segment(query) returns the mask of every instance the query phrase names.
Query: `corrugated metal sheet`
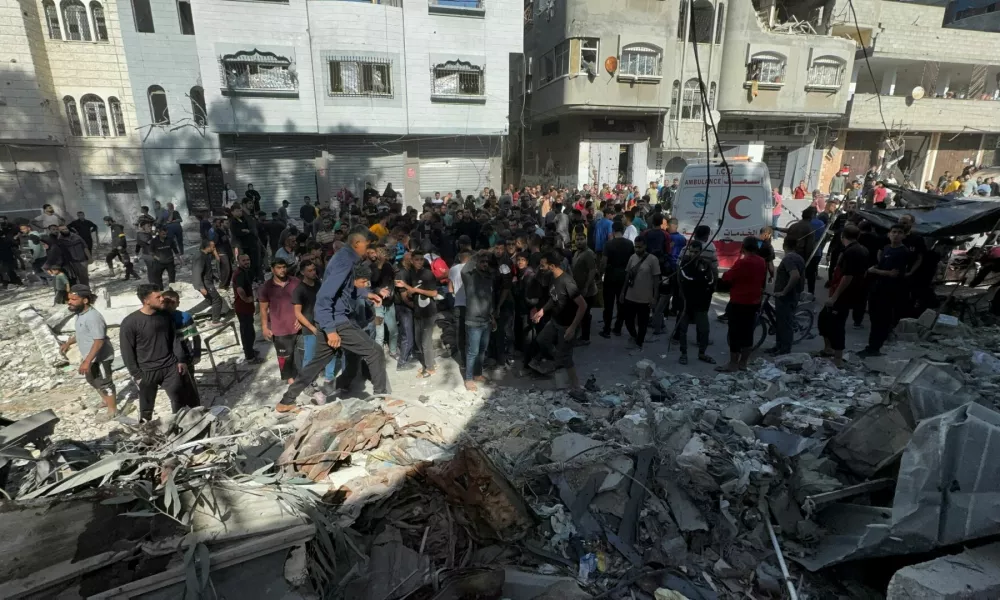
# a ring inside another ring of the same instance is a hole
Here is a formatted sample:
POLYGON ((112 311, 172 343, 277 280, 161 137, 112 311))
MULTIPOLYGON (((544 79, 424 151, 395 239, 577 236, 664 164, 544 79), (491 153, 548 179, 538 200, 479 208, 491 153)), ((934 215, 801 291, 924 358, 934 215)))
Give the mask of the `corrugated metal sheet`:
POLYGON ((304 196, 309 196, 315 201, 317 197, 316 172, 316 163, 315 159, 318 154, 315 146, 298 143, 283 143, 276 139, 274 145, 258 144, 234 147, 224 151, 224 156, 235 156, 237 184, 232 187, 241 195, 250 182, 261 196, 261 210, 270 213, 279 209, 283 200, 288 200, 290 204, 289 211, 293 216, 298 214, 298 209, 304 204, 304 196))
POLYGON ((366 182, 370 182, 381 194, 390 182, 396 191, 403 193, 405 175, 404 162, 405 154, 401 145, 397 143, 381 143, 351 138, 342 139, 332 138, 325 143, 325 148, 329 155, 326 175, 329 181, 329 188, 333 194, 345 187, 359 198, 365 187, 366 182))
POLYGON ((500 182, 490 180, 490 158, 499 153, 499 146, 492 138, 468 137, 432 140, 418 142, 420 170, 420 192, 423 197, 431 196, 435 192, 447 193, 461 190, 463 195, 475 195, 485 187, 500 188, 500 182))

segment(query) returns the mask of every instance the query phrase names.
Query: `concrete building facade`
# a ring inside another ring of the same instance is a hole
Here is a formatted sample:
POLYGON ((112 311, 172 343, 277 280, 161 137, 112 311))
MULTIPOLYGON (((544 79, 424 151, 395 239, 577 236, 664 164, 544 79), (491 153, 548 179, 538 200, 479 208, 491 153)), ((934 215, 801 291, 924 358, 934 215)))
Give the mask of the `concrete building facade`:
POLYGON ((836 142, 829 145, 823 183, 843 164, 849 164, 853 173, 862 173, 870 167, 891 163, 898 167, 897 178, 907 179, 919 187, 924 181, 934 181, 947 170, 956 175, 969 165, 997 165, 997 146, 1000 141, 1000 34, 986 31, 959 31, 944 25, 946 7, 888 0, 854 0, 859 22, 856 27, 850 12, 832 13, 828 26, 858 40, 859 52, 855 64, 849 113, 840 126, 836 142))
POLYGON ((587 183, 630 183, 638 185, 677 177, 690 160, 716 156, 720 150, 729 155, 749 155, 769 163, 775 184, 790 189, 799 179, 818 180, 826 124, 841 119, 847 103, 854 43, 825 34, 783 33, 772 23, 762 22, 753 4, 708 0, 665 2, 660 0, 598 1, 569 0, 564 3, 530 2, 526 10, 525 59, 513 65, 512 117, 514 161, 526 183, 547 182, 577 186, 587 183))

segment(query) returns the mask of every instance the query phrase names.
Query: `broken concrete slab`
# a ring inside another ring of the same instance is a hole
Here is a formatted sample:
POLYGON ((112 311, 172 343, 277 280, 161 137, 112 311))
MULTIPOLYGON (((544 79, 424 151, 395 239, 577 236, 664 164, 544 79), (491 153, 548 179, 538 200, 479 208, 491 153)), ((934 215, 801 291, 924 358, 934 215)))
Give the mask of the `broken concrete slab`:
POLYGON ((46 365, 57 368, 65 367, 69 362, 60 350, 60 344, 51 330, 37 310, 28 303, 19 307, 18 316, 24 324, 28 327, 35 342, 35 350, 40 354, 43 361, 46 365))
POLYGON ((687 492, 673 482, 665 481, 663 485, 666 492, 668 505, 679 529, 684 532, 699 531, 708 531, 708 525, 701 512, 691 499, 687 492))
POLYGON ((1000 597, 1000 543, 968 550, 958 555, 940 557, 933 560, 905 567, 894 574, 889 583, 887 591, 887 600, 968 600, 991 599, 1000 597))
POLYGON ((589 450, 605 445, 602 443, 579 433, 567 433, 552 439, 549 457, 553 462, 563 462, 573 459, 578 459, 587 455, 589 450))

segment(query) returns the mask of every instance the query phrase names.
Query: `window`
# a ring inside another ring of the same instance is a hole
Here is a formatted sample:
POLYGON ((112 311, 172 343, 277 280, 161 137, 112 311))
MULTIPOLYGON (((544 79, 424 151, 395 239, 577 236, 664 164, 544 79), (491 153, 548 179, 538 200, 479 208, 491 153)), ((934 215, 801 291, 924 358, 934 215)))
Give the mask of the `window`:
POLYGON ((719 3, 718 6, 717 19, 715 37, 715 44, 721 44, 724 27, 725 15, 725 3, 719 3))
POLYGON ((63 20, 65 26, 66 40, 83 41, 91 41, 91 35, 88 15, 85 6, 78 0, 63 0, 62 4, 63 20))
POLYGON ((255 49, 251 52, 241 52, 223 57, 222 64, 224 70, 226 87, 231 91, 256 92, 298 92, 298 82, 290 68, 291 64, 290 60, 270 52, 261 52, 255 49))
POLYGON ((838 88, 843 84, 844 63, 833 57, 821 57, 814 60, 807 73, 807 87, 824 88, 838 88))
POLYGON ((542 124, 541 129, 541 135, 543 136, 558 135, 560 131, 560 123, 558 120, 547 123, 542 124))
POLYGON ((433 83, 432 94, 438 96, 471 97, 480 97, 485 95, 483 68, 464 61, 450 61, 433 67, 433 83))
POLYGON ((106 137, 111 135, 107 113, 104 101, 99 97, 89 93, 81 98, 81 104, 83 111, 83 122, 87 136, 106 137))
POLYGON ((565 40, 557 45, 554 50, 554 55, 555 77, 561 77, 567 75, 569 71, 569 55, 570 45, 569 40, 565 40))
POLYGON ((179 22, 182 35, 194 35, 195 31, 191 7, 190 1, 185 0, 181 0, 177 2, 179 22))
POLYGON ((599 38, 580 38, 580 73, 596 76, 598 72, 599 38))
POLYGON ((692 78, 685 83, 681 102, 681 119, 688 120, 701 120, 703 113, 703 101, 701 89, 698 78, 692 78))
POLYGON ((714 81, 710 85, 709 99, 708 103, 708 107, 711 111, 715 109, 715 101, 717 85, 714 81))
POLYGON ((367 58, 345 59, 331 60, 329 64, 330 74, 330 93, 334 95, 355 96, 392 96, 391 61, 367 58))
POLYGON ((756 81, 762 84, 783 85, 786 65, 786 61, 783 56, 773 53, 759 53, 752 56, 747 66, 747 81, 756 81))
POLYGON ((203 89, 199 86, 195 86, 190 89, 189 94, 193 119, 196 125, 201 126, 207 125, 207 112, 203 89))
POLYGON ((660 50, 654 46, 635 44, 623 47, 619 70, 619 76, 639 78, 659 78, 661 74, 662 54, 660 50))
POLYGON ((54 39, 61 40, 62 38, 60 25, 56 7, 52 0, 44 0, 43 5, 44 12, 50 39, 54 39))
POLYGON ((120 102, 116 97, 109 97, 108 101, 109 111, 114 130, 115 135, 120 136, 126 136, 126 131, 125 124, 120 102))
POLYGON ((681 85, 679 80, 675 80, 672 85, 672 88, 670 102, 670 114, 672 118, 678 114, 680 98, 680 93, 681 85))
POLYGON ((76 136, 82 136, 83 134, 75 99, 71 96, 67 96, 63 98, 64 106, 71 135, 76 136))
POLYGON ((131 0, 131 4, 135 23, 136 31, 144 33, 155 33, 152 13, 149 0, 131 0))
POLYGON ((108 32, 103 8, 101 4, 95 0, 90 3, 91 13, 93 17, 95 30, 95 41, 108 41, 108 32))
POLYGON ((554 50, 550 50, 543 55, 542 60, 542 74, 541 83, 546 83, 552 81, 554 78, 555 69, 554 58, 554 50))
POLYGON ((693 8, 691 14, 691 23, 690 28, 689 41, 703 44, 712 42, 712 31, 715 18, 715 11, 713 5, 707 0, 699 0, 693 3, 693 8))
POLYGON ((154 84, 148 88, 147 93, 150 106, 152 123, 158 125, 170 125, 170 119, 166 94, 163 88, 154 84))

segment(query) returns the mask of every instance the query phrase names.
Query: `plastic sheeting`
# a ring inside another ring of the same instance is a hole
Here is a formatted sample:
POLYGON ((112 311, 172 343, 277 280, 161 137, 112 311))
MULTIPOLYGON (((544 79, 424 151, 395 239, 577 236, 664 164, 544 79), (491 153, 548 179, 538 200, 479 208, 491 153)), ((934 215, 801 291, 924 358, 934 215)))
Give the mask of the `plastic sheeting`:
POLYGON ((954 199, 893 186, 898 201, 908 208, 880 209, 862 209, 858 211, 860 215, 877 227, 887 229, 897 222, 902 215, 911 214, 917 219, 914 229, 917 233, 930 237, 939 238, 974 235, 990 232, 1000 225, 1000 202, 988 200, 954 199))

